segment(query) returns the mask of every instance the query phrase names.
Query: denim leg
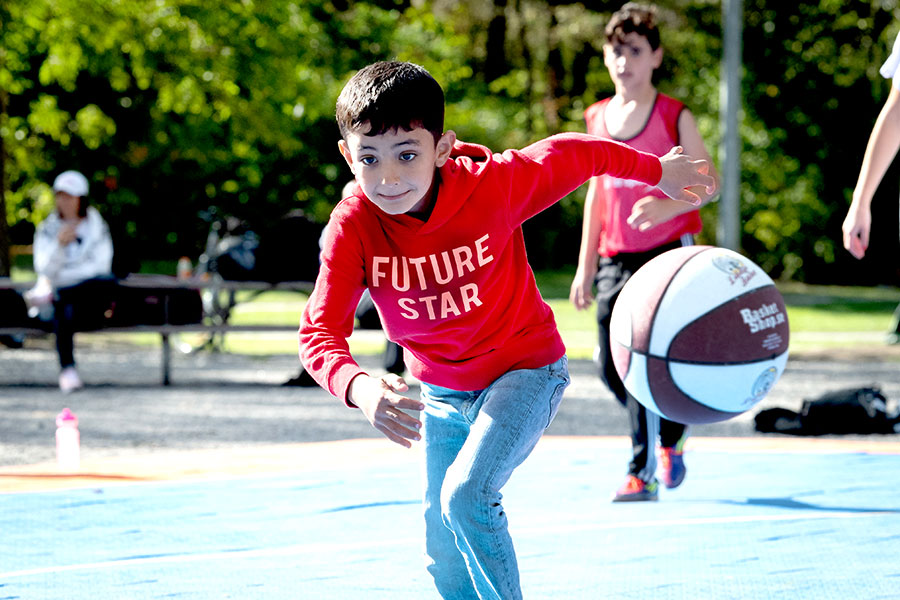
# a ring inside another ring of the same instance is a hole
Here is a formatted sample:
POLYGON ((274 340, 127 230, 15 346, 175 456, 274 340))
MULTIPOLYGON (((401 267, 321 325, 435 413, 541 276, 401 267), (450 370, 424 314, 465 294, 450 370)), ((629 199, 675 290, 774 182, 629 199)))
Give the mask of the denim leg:
MULTIPOLYGON (((438 429, 454 442, 440 446, 438 440, 428 440, 436 431, 426 432, 427 493, 432 497, 426 500, 426 520, 435 520, 435 488, 441 479, 439 505, 443 524, 448 528, 463 559, 467 575, 465 583, 458 558, 442 566, 440 557, 431 554, 431 570, 439 590, 445 599, 515 600, 521 597, 517 563, 500 492, 514 470, 531 452, 555 415, 564 390, 569 382, 567 359, 563 359, 540 369, 518 370, 506 373, 475 397, 464 398, 445 388, 423 385, 423 398, 439 397, 446 393, 456 404, 453 417, 443 417, 444 425, 438 429), (468 433, 460 447, 459 437, 464 429, 447 423, 468 423, 468 433)), ((446 542, 433 544, 446 551, 446 542)), ((426 409, 426 419, 430 410, 440 413, 431 406, 426 409)), ((427 532, 432 533, 436 530, 432 523, 427 532)))
POLYGON ((423 504, 425 520, 425 542, 426 566, 442 598, 449 600, 465 600, 478 598, 468 573, 464 558, 457 547, 454 534, 443 522, 440 500, 441 489, 447 470, 456 458, 469 434, 470 423, 464 415, 477 400, 480 392, 460 392, 422 383, 421 394, 425 409, 421 415, 423 425, 422 432, 424 444, 424 489, 423 504))

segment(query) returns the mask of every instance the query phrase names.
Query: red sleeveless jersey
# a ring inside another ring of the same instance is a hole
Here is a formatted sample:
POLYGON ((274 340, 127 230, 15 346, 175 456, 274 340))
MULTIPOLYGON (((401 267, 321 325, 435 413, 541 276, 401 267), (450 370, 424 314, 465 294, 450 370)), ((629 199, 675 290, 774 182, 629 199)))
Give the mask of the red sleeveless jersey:
MULTIPOLYGON (((676 240, 684 234, 696 234, 703 228, 698 210, 690 211, 646 231, 638 231, 626 223, 636 201, 648 195, 666 197, 659 189, 637 182, 601 174, 595 189, 600 203, 601 232, 598 251, 601 256, 613 256, 622 252, 644 252, 676 240)), ((593 104, 585 111, 585 118, 589 134, 619 141, 639 150, 661 156, 679 143, 678 122, 684 103, 658 92, 647 122, 637 135, 629 139, 619 139, 610 135, 605 126, 604 115, 610 97, 593 104)))

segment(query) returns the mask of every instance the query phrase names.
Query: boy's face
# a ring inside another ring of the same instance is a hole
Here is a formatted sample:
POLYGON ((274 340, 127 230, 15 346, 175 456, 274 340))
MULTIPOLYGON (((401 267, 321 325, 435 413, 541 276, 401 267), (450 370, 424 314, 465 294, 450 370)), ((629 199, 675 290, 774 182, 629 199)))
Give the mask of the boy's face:
POLYGON ((423 127, 416 127, 409 131, 397 129, 373 136, 364 135, 366 131, 350 133, 345 139, 339 141, 339 148, 365 195, 385 213, 393 215, 424 212, 430 209, 435 169, 441 167, 448 159, 455 140, 455 134, 451 131, 445 132, 436 144, 433 135, 423 127))
POLYGON ((653 50, 646 37, 634 32, 630 32, 624 36, 621 41, 615 41, 604 45, 604 61, 617 89, 649 84, 652 80, 653 71, 660 66, 662 58, 662 48, 653 50))

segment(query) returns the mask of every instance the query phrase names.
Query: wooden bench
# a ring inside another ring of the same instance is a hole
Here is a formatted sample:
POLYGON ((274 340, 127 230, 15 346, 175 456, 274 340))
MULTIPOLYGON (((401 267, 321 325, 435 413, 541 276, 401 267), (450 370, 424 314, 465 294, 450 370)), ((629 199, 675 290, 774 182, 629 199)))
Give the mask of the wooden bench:
MULTIPOLYGON (((246 324, 236 325, 228 322, 229 312, 222 315, 203 315, 202 322, 182 325, 165 324, 153 325, 110 326, 84 331, 78 331, 79 335, 97 333, 151 333, 160 335, 162 354, 161 359, 162 385, 167 386, 171 384, 171 345, 170 336, 182 333, 194 333, 198 332, 212 334, 239 332, 296 332, 299 325, 246 324)), ((120 286, 133 288, 172 289, 178 288, 217 291, 251 291, 259 293, 276 290, 302 292, 310 293, 314 286, 313 282, 297 281, 272 283, 266 282, 236 281, 215 281, 196 279, 178 279, 174 277, 161 275, 133 275, 119 281, 120 286)), ((47 330, 31 327, 0 327, 0 335, 47 335, 47 330)), ((33 287, 34 282, 13 281, 8 278, 0 278, 0 288, 15 289, 21 292, 33 287)))

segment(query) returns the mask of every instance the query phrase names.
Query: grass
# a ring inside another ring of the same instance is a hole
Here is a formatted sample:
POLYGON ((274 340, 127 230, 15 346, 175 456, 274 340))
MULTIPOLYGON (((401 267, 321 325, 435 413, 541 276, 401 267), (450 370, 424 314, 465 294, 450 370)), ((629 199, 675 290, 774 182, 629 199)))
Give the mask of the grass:
MULTIPOLYGON (((871 345, 876 338, 878 344, 891 325, 893 312, 900 301, 900 289, 876 287, 814 286, 795 283, 777 284, 785 299, 792 334, 791 351, 831 345, 871 345), (830 339, 824 334, 839 334, 830 339)), ((536 277, 543 296, 553 310, 571 358, 590 358, 596 343, 596 323, 593 309, 577 312, 568 300, 572 272, 537 272, 536 277)), ((235 323, 267 322, 297 323, 305 296, 290 292, 269 292, 240 308, 235 315, 235 323), (254 305, 265 308, 265 312, 255 309, 254 305)), ((252 335, 247 335, 226 344, 226 348, 248 353, 265 352, 268 347, 296 352, 294 336, 287 342, 254 340, 252 335)), ((351 337, 351 350, 362 354, 382 352, 383 348, 382 338, 370 334, 351 337)))
MULTIPOLYGON (((785 299, 791 331, 791 352, 829 346, 870 346, 874 343, 883 343, 884 336, 893 323, 892 315, 900 300, 900 289, 883 287, 818 286, 790 282, 777 284, 785 299)), ((596 324, 593 309, 577 312, 567 299, 573 272, 561 271, 536 272, 537 283, 545 299, 553 310, 571 358, 590 358, 596 343, 596 324)), ((251 293, 237 295, 240 303, 233 313, 233 324, 297 324, 306 299, 304 294, 287 291, 271 291, 251 297, 251 293)), ((224 348, 228 351, 247 354, 294 354, 298 351, 296 336, 292 334, 233 333, 226 336, 224 348)), ((377 331, 356 333, 350 340, 351 351, 358 354, 377 354, 383 351, 384 339, 377 331)), ((130 334, 122 338, 139 343, 156 344, 159 340, 154 334, 140 337, 130 334)), ((27 280, 34 275, 25 269, 15 269, 12 277, 18 280, 27 280)), ((201 343, 204 339, 201 335, 183 335, 181 341, 193 345, 201 343)))

